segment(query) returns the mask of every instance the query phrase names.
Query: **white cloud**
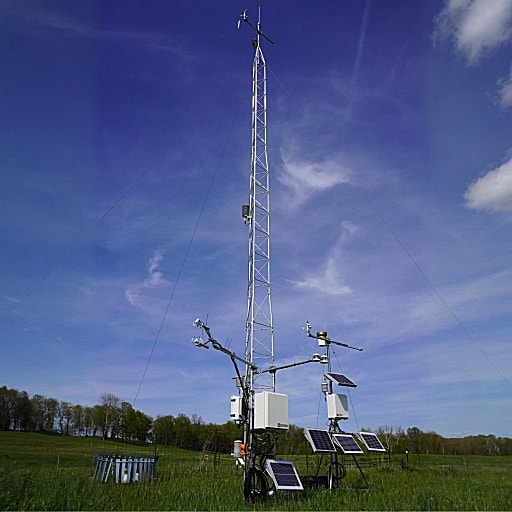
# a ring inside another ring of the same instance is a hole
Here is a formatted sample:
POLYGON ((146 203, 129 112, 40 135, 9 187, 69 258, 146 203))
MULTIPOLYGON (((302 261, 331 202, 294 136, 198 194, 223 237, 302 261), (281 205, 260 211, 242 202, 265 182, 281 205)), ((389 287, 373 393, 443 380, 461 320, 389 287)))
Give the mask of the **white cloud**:
POLYGON ((349 293, 352 291, 349 286, 344 283, 339 268, 343 268, 340 247, 354 235, 357 231, 357 226, 351 222, 347 221, 342 223, 342 231, 337 244, 331 250, 322 271, 311 274, 303 279, 293 282, 297 288, 303 288, 318 291, 328 295, 341 295, 349 293))
POLYGON ((488 54, 493 50, 510 41, 512 34, 512 0, 449 0, 446 6, 437 17, 435 36, 439 38, 447 38, 453 40, 458 51, 464 54, 469 65, 477 65, 488 54))
POLYGON ((504 77, 498 81, 497 86, 498 84, 499 89, 497 93, 497 98, 499 106, 503 109, 507 108, 512 107, 512 66, 508 77, 504 77))
POLYGON ((32 35, 42 36, 48 34, 64 32, 72 36, 93 39, 103 38, 127 44, 132 44, 173 53, 175 57, 189 61, 194 60, 194 56, 187 50, 175 42, 175 38, 167 33, 151 31, 104 30, 85 22, 75 14, 67 14, 61 10, 49 9, 47 5, 42 8, 32 6, 31 10, 21 6, 15 6, 7 10, 6 15, 12 17, 14 21, 6 25, 10 30, 27 31, 32 35), (21 22, 25 22, 26 26, 21 22))
POLYGON ((336 257, 331 257, 327 262, 323 273, 319 275, 306 277, 304 280, 296 282, 295 285, 299 288, 304 288, 317 290, 329 295, 340 295, 350 293, 351 289, 346 285, 342 283, 338 270, 340 265, 336 257))
POLYGON ((164 251, 158 250, 148 259, 148 277, 141 283, 132 285, 126 288, 125 293, 126 298, 130 304, 146 309, 150 309, 150 305, 154 306, 155 299, 152 294, 148 294, 149 290, 168 283, 163 277, 163 273, 158 269, 163 259, 164 251))
POLYGON ((498 212, 512 212, 512 158, 499 167, 489 172, 485 175, 469 186, 465 193, 466 206, 476 210, 488 210, 498 212))
POLYGON ((154 285, 162 284, 164 281, 162 277, 162 272, 158 270, 159 265, 163 259, 164 251, 158 249, 154 254, 149 260, 148 265, 148 270, 149 276, 147 280, 147 284, 154 285))
POLYGON ((20 299, 9 296, 2 293, 0 293, 0 296, 4 299, 10 302, 20 303, 21 301, 20 299))
POLYGON ((283 165, 277 179, 292 191, 294 207, 307 201, 313 194, 325 191, 340 184, 352 182, 351 173, 338 157, 329 158, 317 163, 300 160, 291 156, 288 152, 283 150, 281 154, 283 165))

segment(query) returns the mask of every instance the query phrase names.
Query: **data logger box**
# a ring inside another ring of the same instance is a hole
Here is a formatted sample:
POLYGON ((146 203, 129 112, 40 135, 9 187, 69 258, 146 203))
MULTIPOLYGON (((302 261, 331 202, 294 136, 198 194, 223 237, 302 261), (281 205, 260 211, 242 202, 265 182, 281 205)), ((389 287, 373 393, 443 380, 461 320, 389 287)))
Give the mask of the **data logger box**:
POLYGON ((288 395, 271 392, 261 392, 254 395, 254 430, 288 430, 289 426, 288 415, 288 395))
POLYGON ((242 406, 243 402, 242 401, 242 397, 234 395, 233 395, 230 400, 231 406, 230 419, 235 422, 244 420, 242 406))
POLYGON ((331 393, 326 395, 327 399, 327 405, 328 419, 336 420, 343 419, 348 419, 349 417, 347 395, 331 393))

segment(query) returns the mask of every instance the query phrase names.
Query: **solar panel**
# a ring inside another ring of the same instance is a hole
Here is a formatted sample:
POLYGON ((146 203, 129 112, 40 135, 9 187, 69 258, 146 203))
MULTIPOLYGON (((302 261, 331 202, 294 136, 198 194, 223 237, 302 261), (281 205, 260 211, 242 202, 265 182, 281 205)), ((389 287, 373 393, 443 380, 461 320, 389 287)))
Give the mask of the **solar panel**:
POLYGON ((323 429, 318 429, 308 428, 310 429, 305 429, 304 434, 306 438, 312 446, 314 452, 329 453, 335 453, 336 449, 333 443, 328 431, 323 429))
POLYGON ((303 490, 303 486, 295 468, 291 461, 266 460, 266 469, 275 484, 276 489, 289 490, 303 490))
POLYGON ((333 382, 334 382, 341 386, 353 387, 357 387, 357 384, 356 384, 347 377, 345 375, 338 373, 333 373, 329 372, 325 374, 325 377, 333 382))
POLYGON ((357 443, 353 437, 349 434, 340 434, 336 433, 331 435, 335 442, 339 445, 342 450, 344 454, 362 454, 364 453, 361 447, 357 443))
POLYGON ((369 451, 376 451, 385 452, 386 450, 378 438, 376 434, 368 432, 359 432, 359 436, 362 440, 366 446, 369 451))

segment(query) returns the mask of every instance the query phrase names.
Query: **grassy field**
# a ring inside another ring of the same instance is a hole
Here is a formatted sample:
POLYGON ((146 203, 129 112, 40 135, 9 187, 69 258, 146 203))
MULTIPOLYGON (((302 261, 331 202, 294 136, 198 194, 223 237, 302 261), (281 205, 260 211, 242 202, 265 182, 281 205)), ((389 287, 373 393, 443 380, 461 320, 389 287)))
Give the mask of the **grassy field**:
MULTIPOLYGON (((337 490, 306 489, 302 492, 280 491, 264 503, 253 505, 244 503, 242 492, 242 472, 236 469, 232 457, 223 455, 215 468, 212 458, 202 462, 199 453, 163 447, 158 447, 157 480, 151 483, 141 482, 134 484, 99 483, 92 478, 94 454, 102 453, 152 456, 152 448, 131 446, 116 442, 93 439, 13 432, 0 432, 0 510, 512 510, 512 457, 410 456, 408 468, 403 468, 399 457, 391 467, 387 464, 364 470, 373 488, 368 490, 357 469, 350 469, 337 490)), ((300 475, 314 474, 315 458, 294 457, 295 464, 300 475)))

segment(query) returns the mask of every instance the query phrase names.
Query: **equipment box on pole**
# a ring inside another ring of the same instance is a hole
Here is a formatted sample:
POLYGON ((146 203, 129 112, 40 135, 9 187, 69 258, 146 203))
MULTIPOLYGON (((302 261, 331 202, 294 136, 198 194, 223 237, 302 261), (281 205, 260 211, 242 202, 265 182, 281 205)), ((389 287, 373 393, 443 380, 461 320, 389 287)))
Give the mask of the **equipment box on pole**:
POLYGON ((289 426, 288 419, 288 395, 271 392, 261 392, 254 395, 254 430, 288 430, 289 426))

